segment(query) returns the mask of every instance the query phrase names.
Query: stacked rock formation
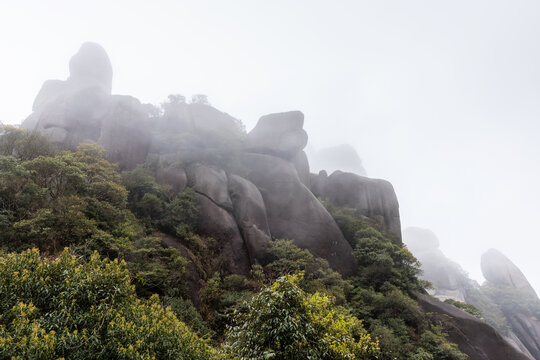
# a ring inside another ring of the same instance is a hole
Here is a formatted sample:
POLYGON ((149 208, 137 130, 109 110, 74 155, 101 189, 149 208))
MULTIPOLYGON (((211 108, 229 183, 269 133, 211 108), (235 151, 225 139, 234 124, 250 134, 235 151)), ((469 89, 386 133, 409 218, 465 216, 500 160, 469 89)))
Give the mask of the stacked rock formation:
MULTIPOLYGON (((163 246, 177 247, 188 260, 187 270, 189 294, 196 305, 199 280, 215 270, 248 275, 253 264, 268 262, 272 238, 289 238, 299 246, 328 261, 331 267, 345 275, 353 274, 356 265, 351 248, 333 218, 319 200, 323 199, 337 205, 355 209, 358 215, 381 225, 383 229, 401 238, 401 232, 398 201, 392 185, 384 180, 372 179, 348 172, 336 171, 329 175, 324 171, 311 175, 308 159, 304 150, 309 137, 303 128, 304 116, 299 110, 262 116, 254 129, 247 134, 237 119, 216 109, 204 102, 187 103, 181 96, 170 96, 170 102, 164 105, 162 116, 150 105, 143 105, 133 97, 112 94, 112 66, 104 49, 95 43, 85 43, 69 62, 70 76, 66 81, 50 80, 45 82, 35 100, 32 113, 21 125, 26 129, 40 131, 64 148, 72 149, 82 142, 96 142, 104 148, 110 161, 118 163, 121 170, 131 169, 151 158, 155 169, 156 181, 169 186, 173 192, 181 192, 188 186, 195 191, 200 211, 200 230, 205 240, 213 239, 219 247, 212 269, 205 269, 197 262, 188 245, 173 236, 161 234, 163 246)), ((456 326, 464 331, 455 334, 455 341, 474 359, 522 359, 520 355, 484 323, 461 314, 455 315, 449 305, 419 295, 419 301, 426 311, 435 311, 455 317, 456 326)), ((456 282, 447 278, 448 287, 454 286, 456 282)))
MULTIPOLYGON (((397 199, 391 185, 385 181, 369 179, 350 173, 336 172, 326 179, 309 173, 309 161, 304 150, 309 137, 303 128, 304 116, 299 110, 262 116, 254 129, 246 134, 238 120, 202 102, 188 103, 180 96, 172 96, 165 106, 163 115, 152 113, 152 109, 130 96, 112 95, 112 67, 104 48, 94 43, 85 43, 70 61, 70 76, 66 81, 52 80, 45 82, 34 103, 33 112, 23 123, 24 128, 40 131, 65 148, 75 148, 80 142, 93 141, 104 147, 110 160, 118 163, 121 169, 130 169, 143 162, 150 153, 157 161, 156 180, 169 186, 175 191, 182 191, 187 185, 196 191, 200 208, 203 234, 216 240, 220 245, 219 266, 228 272, 247 274, 252 264, 267 261, 271 238, 287 238, 316 255, 325 258, 334 269, 346 275, 354 272, 355 264, 351 248, 333 219, 317 197, 321 197, 337 204, 357 209, 359 214, 382 224, 388 230, 400 235, 399 213, 397 199)), ((165 241, 171 246, 172 240, 168 237, 165 241)))
POLYGON ((44 83, 33 104, 33 113, 23 122, 22 127, 31 130, 37 130, 48 136, 54 141, 68 148, 75 148, 80 142, 90 141, 97 142, 107 151, 110 159, 125 168, 131 168, 145 160, 150 140, 145 111, 138 100, 130 96, 111 95, 112 79, 112 67, 107 54, 100 45, 93 43, 84 43, 69 63, 70 75, 67 80, 49 80, 44 83))

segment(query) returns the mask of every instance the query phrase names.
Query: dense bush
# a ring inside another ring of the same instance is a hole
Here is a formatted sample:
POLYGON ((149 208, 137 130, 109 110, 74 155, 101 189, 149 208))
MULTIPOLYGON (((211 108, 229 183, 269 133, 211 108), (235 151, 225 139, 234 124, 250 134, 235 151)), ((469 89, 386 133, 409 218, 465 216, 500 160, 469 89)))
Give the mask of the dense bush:
POLYGON ((96 253, 87 262, 69 254, 66 249, 56 260, 48 261, 40 258, 38 250, 34 249, 18 254, 5 254, 0 257, 0 353, 0 359, 18 358, 33 359, 154 359, 213 359, 213 350, 176 318, 171 310, 162 308, 156 296, 147 301, 137 299, 125 263, 103 259, 96 253))
POLYGON ((284 275, 271 285, 264 288, 233 314, 234 324, 229 330, 227 340, 228 348, 241 359, 270 358, 278 360, 295 359, 326 359, 330 360, 347 359, 362 359, 375 358, 379 350, 378 345, 363 328, 359 320, 338 309, 333 307, 333 299, 319 294, 306 294, 298 285, 302 275, 284 275))

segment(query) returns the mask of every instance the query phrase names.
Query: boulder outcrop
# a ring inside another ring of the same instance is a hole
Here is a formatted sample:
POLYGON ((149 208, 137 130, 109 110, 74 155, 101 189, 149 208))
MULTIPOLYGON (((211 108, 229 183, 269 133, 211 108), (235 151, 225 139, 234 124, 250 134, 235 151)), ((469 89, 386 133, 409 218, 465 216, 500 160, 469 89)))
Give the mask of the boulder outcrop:
POLYGON ((327 200, 338 206, 342 206, 352 208, 356 210, 358 215, 367 217, 380 223, 385 230, 396 235, 401 239, 401 228, 399 212, 399 206, 395 192, 392 185, 388 182, 384 180, 372 179, 355 174, 340 171, 336 171, 328 177, 324 171, 316 175, 310 176, 310 188, 314 195, 325 200, 327 200))
POLYGON ((495 249, 491 249, 482 255, 481 260, 481 268, 484 276, 488 283, 496 286, 512 288, 522 292, 532 297, 537 298, 537 294, 521 271, 516 265, 500 252, 495 249))
POLYGON ((251 152, 282 157, 289 160, 293 157, 307 145, 308 136, 303 128, 304 116, 300 111, 289 111, 291 112, 278 113, 266 115, 260 118, 254 129, 248 133, 246 141, 246 149, 251 152))
POLYGON ((111 94, 113 70, 105 50, 97 44, 85 43, 69 62, 70 74, 67 80, 52 80, 45 82, 34 103, 33 112, 23 123, 23 128, 39 131, 47 135, 62 147, 72 149, 82 142, 89 141, 98 143, 106 150, 109 160, 119 163, 121 169, 130 169, 150 158, 158 182, 166 185, 175 193, 181 192, 188 186, 195 190, 200 208, 203 235, 217 240, 222 249, 218 260, 227 272, 248 274, 251 264, 266 262, 272 238, 290 238, 299 246, 309 250, 315 255, 327 259, 332 267, 346 275, 354 273, 355 263, 351 248, 334 220, 316 196, 327 198, 339 206, 349 206, 357 209, 358 214, 382 223, 390 231, 400 235, 398 202, 391 185, 381 180, 372 180, 352 174, 337 172, 328 177, 314 179, 309 170, 309 162, 304 149, 309 138, 303 128, 304 116, 300 111, 290 111, 262 116, 255 127, 247 134, 239 120, 210 106, 201 96, 189 104, 181 95, 171 95, 160 110, 150 104, 142 105, 136 98, 111 94))
POLYGON ((258 187, 263 197, 266 208, 269 227, 273 237, 293 240, 301 248, 309 249, 314 255, 327 259, 333 268, 346 275, 353 272, 355 264, 350 245, 345 239, 333 218, 307 187, 301 183, 295 168, 291 162, 277 157, 268 155, 247 153, 243 157, 243 164, 249 170, 247 178, 258 187))
POLYGON ((418 294, 417 298, 423 310, 439 318, 440 322, 445 324, 445 328, 448 329, 449 340, 457 344, 460 350, 469 356, 469 360, 530 360, 529 357, 518 350, 504 339, 496 330, 481 320, 455 307, 425 295, 418 294))
POLYGON ((33 113, 23 122, 22 127, 31 130, 37 130, 48 136, 55 142, 67 148, 73 149, 81 142, 97 142, 106 150, 111 161, 119 163, 121 168, 131 168, 144 161, 148 153, 150 138, 146 112, 138 100, 129 96, 111 96, 112 76, 112 67, 105 51, 100 45, 93 43, 84 43, 70 61, 70 76, 66 81, 50 80, 45 82, 35 100, 33 106, 33 113))

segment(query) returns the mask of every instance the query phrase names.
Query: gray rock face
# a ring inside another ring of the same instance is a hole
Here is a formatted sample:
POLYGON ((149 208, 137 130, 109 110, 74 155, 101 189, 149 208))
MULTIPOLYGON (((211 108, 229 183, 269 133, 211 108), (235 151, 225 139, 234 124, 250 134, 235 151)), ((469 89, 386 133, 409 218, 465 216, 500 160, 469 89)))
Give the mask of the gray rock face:
POLYGON ((226 173, 221 169, 212 168, 201 164, 196 163, 191 165, 186 168, 189 186, 191 186, 195 191, 204 195, 211 200, 217 205, 230 212, 233 208, 231 199, 228 190, 228 181, 226 173))
POLYGON ((300 111, 289 111, 291 112, 278 113, 266 115, 260 118, 254 129, 247 134, 246 147, 250 152, 273 155, 283 157, 289 159, 293 157, 307 145, 308 138, 307 133, 303 130, 304 116, 300 111))
POLYGON ((532 355, 534 359, 540 358, 540 321, 531 317, 519 313, 508 317, 509 323, 513 331, 517 336, 521 342, 526 348, 528 352, 532 355))
POLYGON ((254 184, 236 175, 229 175, 229 190, 233 204, 233 213, 245 242, 251 264, 256 263, 266 263, 271 245, 271 237, 269 229, 264 201, 260 192, 254 184))
POLYGON ((206 196, 198 194, 199 209, 201 214, 200 221, 200 227, 202 235, 214 238, 220 246, 217 268, 222 269, 234 274, 249 274, 251 265, 245 245, 238 226, 232 214, 217 205, 206 196))
POLYGON ((497 286, 502 286, 516 289, 537 298, 537 294, 521 271, 516 265, 500 252, 494 249, 491 249, 482 255, 481 260, 481 266, 482 272, 487 281, 497 286))
POLYGON ((441 316, 444 321, 449 322, 454 326, 448 331, 449 335, 448 340, 457 344, 460 351, 468 355, 470 360, 529 360, 530 358, 518 350, 504 339, 498 332, 486 323, 463 311, 455 307, 424 295, 418 294, 417 296, 419 303, 425 312, 433 313, 436 316, 441 316))
POLYGON ((74 149, 80 142, 96 142, 105 148, 111 162, 118 162, 123 169, 131 168, 145 160, 148 152, 150 140, 146 112, 138 100, 130 96, 111 96, 112 68, 107 55, 101 46, 93 43, 85 43, 70 62, 70 76, 66 81, 50 80, 45 82, 35 100, 33 106, 33 112, 22 124, 23 128, 39 131, 64 147, 74 149))
POLYGON ((170 156, 162 155, 159 160, 156 173, 156 181, 162 185, 167 185, 171 187, 176 193, 183 191, 187 185, 187 175, 185 170, 181 164, 174 160, 174 156, 170 156))
POLYGON ((332 217, 314 196, 300 181, 293 164, 277 157, 266 155, 249 153, 244 155, 243 162, 248 171, 248 179, 258 187, 263 197, 266 208, 269 227, 273 237, 293 240, 299 247, 308 249, 316 256, 322 257, 328 260, 331 267, 345 275, 353 273, 355 265, 351 247, 345 239, 332 217))
POLYGON ((298 176, 300 180, 305 186, 309 188, 310 176, 310 167, 306 153, 303 151, 299 151, 291 160, 297 172, 298 176))
POLYGON ((336 171, 326 178, 324 171, 318 176, 312 176, 310 186, 314 195, 327 200, 338 206, 343 206, 356 209, 359 215, 368 217, 372 219, 379 219, 381 223, 387 231, 393 233, 401 238, 401 227, 399 213, 399 206, 395 192, 391 184, 384 180, 366 178, 352 173, 348 173, 336 171))

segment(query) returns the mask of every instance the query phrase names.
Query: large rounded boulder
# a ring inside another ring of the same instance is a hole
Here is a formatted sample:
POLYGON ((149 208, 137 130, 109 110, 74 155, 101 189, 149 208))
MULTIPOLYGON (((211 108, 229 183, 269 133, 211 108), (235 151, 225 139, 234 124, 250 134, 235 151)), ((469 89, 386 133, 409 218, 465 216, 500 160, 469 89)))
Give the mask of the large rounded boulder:
POLYGON ((289 159, 293 157, 307 145, 308 136, 303 128, 304 116, 302 112, 298 111, 292 111, 288 112, 270 114, 261 117, 253 130, 248 133, 246 141, 246 147, 248 151, 263 154, 273 155, 289 159))
POLYGON ((316 256, 327 259, 331 267, 345 275, 353 274, 355 262, 352 252, 352 248, 343 236, 339 228, 330 214, 306 186, 301 183, 294 165, 290 162, 274 156, 260 154, 248 153, 243 155, 243 163, 247 171, 247 178, 258 187, 264 200, 270 232, 274 238, 284 238, 293 240, 298 246, 309 250, 316 256))

